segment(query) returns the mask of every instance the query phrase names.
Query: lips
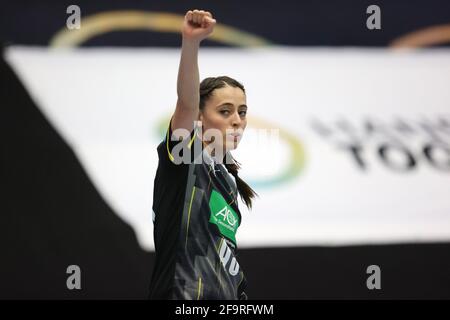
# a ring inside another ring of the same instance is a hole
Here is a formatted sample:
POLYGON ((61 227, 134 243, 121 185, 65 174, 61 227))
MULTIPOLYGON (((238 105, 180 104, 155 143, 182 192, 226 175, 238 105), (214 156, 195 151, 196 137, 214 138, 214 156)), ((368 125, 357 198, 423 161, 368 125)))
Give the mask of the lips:
POLYGON ((229 137, 236 142, 239 141, 242 135, 241 133, 232 133, 227 135, 229 136, 229 137))
POLYGON ((238 129, 230 130, 227 129, 226 133, 227 139, 227 140, 231 141, 235 144, 239 142, 241 142, 240 141, 242 137, 243 131, 242 129, 238 129))
POLYGON ((242 129, 232 130, 228 130, 228 128, 226 134, 234 137, 238 137, 242 136, 243 131, 242 129))
POLYGON ((237 143, 239 142, 241 138, 241 134, 238 133, 235 133, 227 135, 229 136, 229 140, 233 141, 233 143, 237 143))

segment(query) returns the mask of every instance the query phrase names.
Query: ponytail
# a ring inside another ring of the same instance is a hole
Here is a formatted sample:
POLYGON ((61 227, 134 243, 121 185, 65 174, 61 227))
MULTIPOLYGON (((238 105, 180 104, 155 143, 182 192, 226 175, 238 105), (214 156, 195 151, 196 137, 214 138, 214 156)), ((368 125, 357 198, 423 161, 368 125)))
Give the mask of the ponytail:
POLYGON ((224 164, 229 173, 231 173, 234 177, 236 181, 238 192, 241 198, 247 207, 250 209, 252 208, 252 199, 256 197, 257 193, 243 180, 238 176, 238 171, 240 168, 240 163, 238 162, 233 158, 233 163, 227 163, 227 161, 224 162, 224 164))

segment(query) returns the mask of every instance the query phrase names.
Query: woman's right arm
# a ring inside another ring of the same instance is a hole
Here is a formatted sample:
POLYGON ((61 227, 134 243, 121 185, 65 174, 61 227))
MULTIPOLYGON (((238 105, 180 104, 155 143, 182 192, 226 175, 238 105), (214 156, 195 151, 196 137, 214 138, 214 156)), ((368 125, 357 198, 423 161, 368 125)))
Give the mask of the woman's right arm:
POLYGON ((191 10, 186 13, 184 18, 182 30, 182 46, 180 62, 177 81, 177 93, 178 97, 175 111, 172 118, 171 127, 172 131, 181 128, 187 129, 190 133, 193 129, 194 121, 198 119, 200 97, 199 92, 199 86, 200 82, 199 78, 198 57, 198 53, 200 42, 211 34, 217 21, 212 16, 210 12, 199 10, 191 10))

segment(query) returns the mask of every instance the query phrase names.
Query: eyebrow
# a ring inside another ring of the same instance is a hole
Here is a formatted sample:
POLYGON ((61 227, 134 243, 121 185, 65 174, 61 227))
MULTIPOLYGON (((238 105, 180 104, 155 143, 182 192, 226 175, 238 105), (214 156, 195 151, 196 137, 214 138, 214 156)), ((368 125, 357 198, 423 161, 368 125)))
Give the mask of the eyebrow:
MULTIPOLYGON (((234 106, 232 103, 228 102, 221 104, 216 107, 218 108, 224 106, 234 106)), ((238 107, 238 108, 240 107, 244 107, 248 108, 247 105, 243 104, 238 107)))

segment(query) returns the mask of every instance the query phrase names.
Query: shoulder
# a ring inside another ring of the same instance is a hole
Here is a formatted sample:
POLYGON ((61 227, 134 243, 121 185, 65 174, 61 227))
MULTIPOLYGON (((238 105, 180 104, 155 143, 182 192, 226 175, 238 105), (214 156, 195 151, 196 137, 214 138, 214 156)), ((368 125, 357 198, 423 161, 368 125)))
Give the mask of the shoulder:
POLYGON ((200 143, 200 150, 201 148, 201 142, 197 134, 197 126, 190 132, 186 129, 180 129, 172 130, 171 123, 172 125, 172 117, 167 127, 166 133, 163 139, 158 146, 157 149, 160 161, 167 161, 175 165, 183 165, 191 163, 195 157, 194 149, 198 149, 200 143))

